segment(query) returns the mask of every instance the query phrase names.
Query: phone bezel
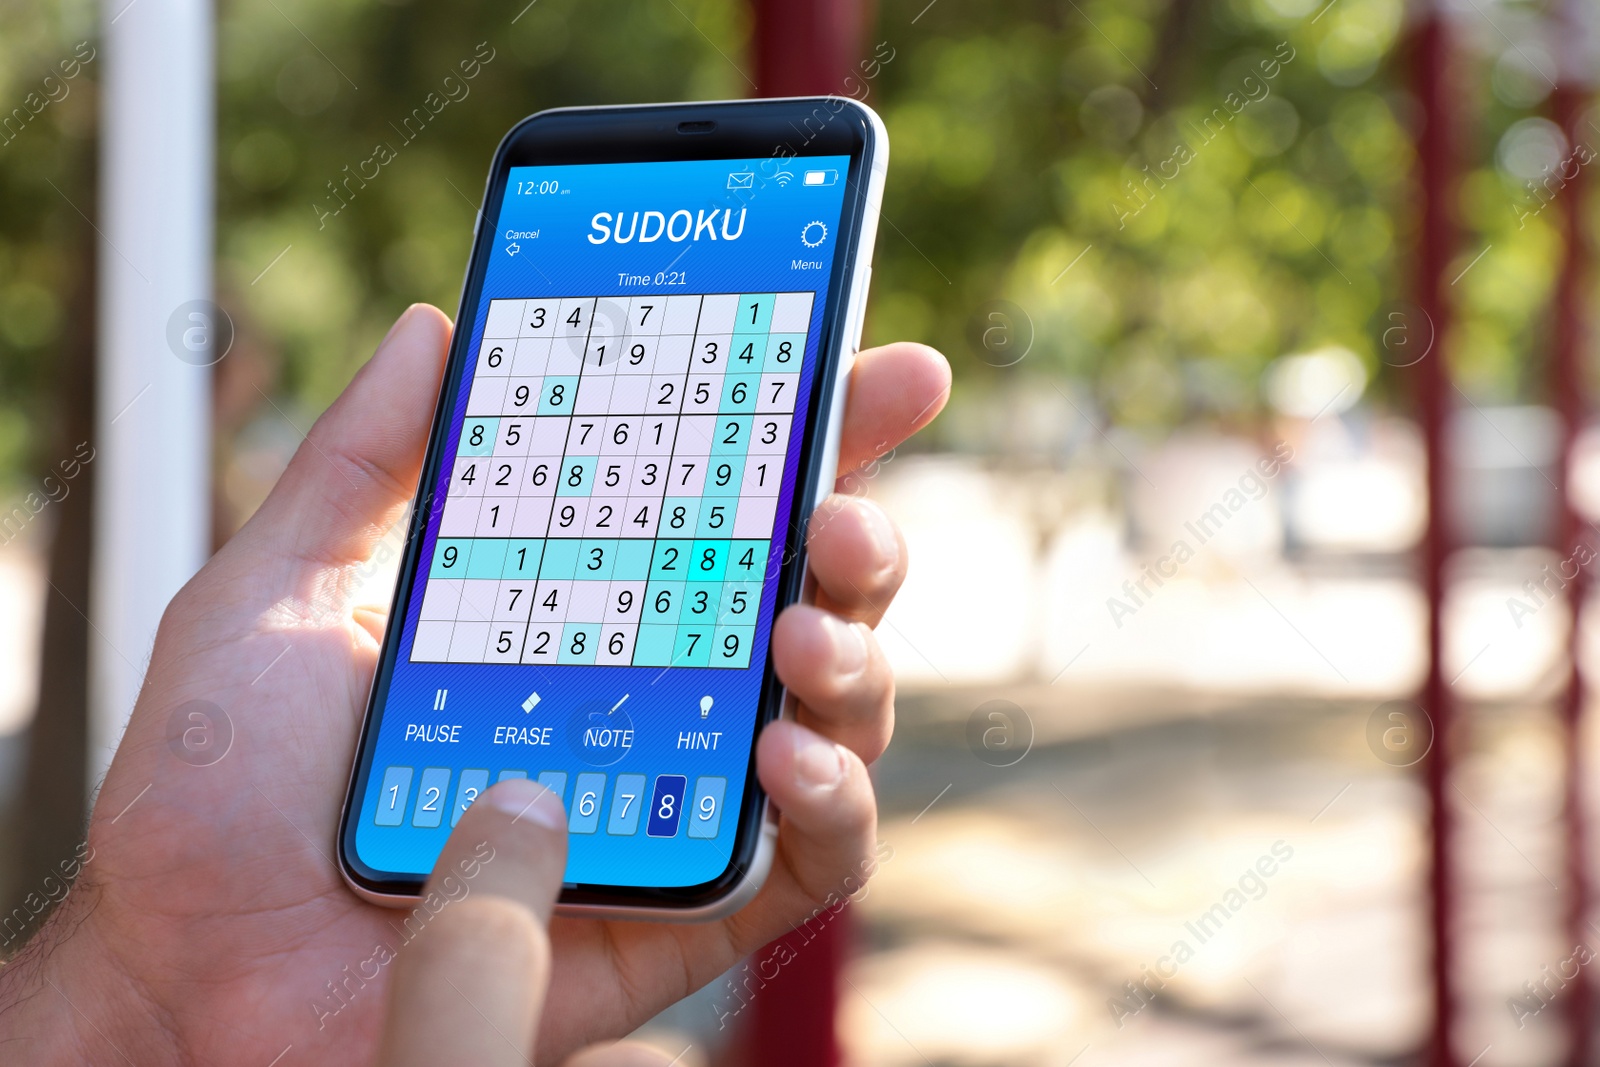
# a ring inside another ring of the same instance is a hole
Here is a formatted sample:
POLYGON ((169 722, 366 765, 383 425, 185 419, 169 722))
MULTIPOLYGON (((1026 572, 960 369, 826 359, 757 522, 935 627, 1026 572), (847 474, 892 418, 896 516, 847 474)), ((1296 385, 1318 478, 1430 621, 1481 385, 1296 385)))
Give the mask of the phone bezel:
MULTIPOLYGON (((494 222, 514 166, 752 158, 775 161, 825 155, 846 155, 850 158, 836 254, 831 268, 819 344, 819 365, 813 380, 777 591, 777 609, 799 600, 804 592, 806 551, 803 534, 824 477, 831 486, 835 473, 819 469, 832 451, 825 447, 831 410, 850 326, 851 292, 868 206, 868 179, 876 164, 875 117, 864 107, 843 96, 711 103, 556 109, 529 116, 506 134, 495 152, 478 218, 457 321, 473 321, 494 243, 494 222), (684 122, 703 127, 688 133, 680 129, 684 122)), ((400 904, 420 895, 425 879, 371 869, 356 854, 355 829, 370 777, 381 712, 400 650, 402 621, 416 577, 419 556, 464 363, 469 357, 470 330, 458 330, 453 337, 416 500, 407 536, 390 617, 367 707, 340 822, 338 850, 344 877, 367 898, 400 904)), ((750 876, 766 824, 766 798, 755 773, 755 741, 762 728, 782 714, 786 694, 773 669, 769 647, 747 762, 746 783, 730 861, 716 879, 686 887, 627 887, 587 884, 564 884, 559 903, 568 909, 701 914, 735 893, 750 876)))

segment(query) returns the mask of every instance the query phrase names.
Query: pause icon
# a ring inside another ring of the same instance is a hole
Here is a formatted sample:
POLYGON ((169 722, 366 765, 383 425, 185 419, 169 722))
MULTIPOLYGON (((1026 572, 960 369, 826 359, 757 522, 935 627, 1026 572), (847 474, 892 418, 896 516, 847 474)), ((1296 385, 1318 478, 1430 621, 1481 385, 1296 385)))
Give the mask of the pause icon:
POLYGON ((441 688, 436 691, 436 695, 433 707, 433 711, 443 711, 449 690, 441 688))

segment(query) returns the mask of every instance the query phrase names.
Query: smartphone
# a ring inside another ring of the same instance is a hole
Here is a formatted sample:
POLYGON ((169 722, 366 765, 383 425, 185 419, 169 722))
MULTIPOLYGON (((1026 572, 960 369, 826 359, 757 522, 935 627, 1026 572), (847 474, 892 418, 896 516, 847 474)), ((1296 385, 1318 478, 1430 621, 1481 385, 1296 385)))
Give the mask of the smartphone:
POLYGON ((807 594, 804 532, 811 511, 834 487, 849 370, 859 342, 888 153, 887 135, 875 112, 850 98, 833 97, 549 110, 522 121, 500 143, 491 166, 398 582, 339 827, 342 874, 356 893, 373 902, 411 907, 453 827, 481 791, 508 777, 534 777, 563 800, 570 848, 558 910, 564 914, 702 921, 736 910, 756 893, 774 857, 777 824, 755 774, 754 739, 788 704, 770 660, 774 616, 807 594))

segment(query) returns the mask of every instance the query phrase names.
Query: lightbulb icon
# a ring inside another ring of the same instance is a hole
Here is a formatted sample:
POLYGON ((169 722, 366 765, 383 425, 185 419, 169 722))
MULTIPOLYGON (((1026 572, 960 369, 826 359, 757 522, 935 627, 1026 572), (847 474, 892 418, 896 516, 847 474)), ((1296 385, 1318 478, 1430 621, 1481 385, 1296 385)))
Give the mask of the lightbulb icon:
POLYGON ((713 698, 709 695, 701 697, 700 704, 700 714, 702 719, 708 718, 709 712, 713 704, 713 698))

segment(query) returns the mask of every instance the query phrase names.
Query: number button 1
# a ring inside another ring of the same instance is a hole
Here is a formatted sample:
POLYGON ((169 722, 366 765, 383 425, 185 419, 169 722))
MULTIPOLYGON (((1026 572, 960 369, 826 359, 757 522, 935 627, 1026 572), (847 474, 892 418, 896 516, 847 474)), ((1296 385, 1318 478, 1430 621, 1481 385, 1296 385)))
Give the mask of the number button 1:
POLYGON ((651 837, 668 838, 675 837, 679 826, 682 804, 686 790, 687 781, 684 775, 659 775, 656 779, 652 797, 646 834, 651 837))
POLYGON ((413 827, 431 828, 440 826, 446 805, 446 795, 451 775, 450 768, 427 768, 422 773, 417 801, 412 820, 413 827))
POLYGON ((374 818, 375 826, 400 826, 403 822, 405 809, 408 802, 413 772, 412 767, 390 766, 385 772, 374 818))

